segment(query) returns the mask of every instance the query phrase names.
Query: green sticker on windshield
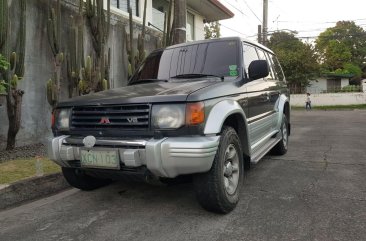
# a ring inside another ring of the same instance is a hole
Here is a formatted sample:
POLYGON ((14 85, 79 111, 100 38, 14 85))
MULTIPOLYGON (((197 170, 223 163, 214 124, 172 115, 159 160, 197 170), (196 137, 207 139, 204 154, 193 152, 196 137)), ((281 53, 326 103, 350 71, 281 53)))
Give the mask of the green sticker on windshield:
POLYGON ((238 74, 237 70, 230 70, 229 75, 232 76, 238 76, 238 74))
POLYGON ((229 67, 230 71, 234 71, 235 70, 236 72, 237 68, 237 65, 229 65, 229 67))

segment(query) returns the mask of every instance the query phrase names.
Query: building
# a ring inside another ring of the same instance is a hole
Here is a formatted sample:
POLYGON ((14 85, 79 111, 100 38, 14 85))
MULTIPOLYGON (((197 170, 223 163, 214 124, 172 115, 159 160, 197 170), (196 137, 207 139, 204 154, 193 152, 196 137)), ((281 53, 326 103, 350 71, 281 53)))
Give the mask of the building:
MULTIPOLYGON (((187 41, 198 40, 204 39, 204 23, 209 22, 232 18, 234 15, 230 10, 217 0, 187 0, 187 21, 186 25, 187 41)), ((146 23, 156 30, 162 32, 164 28, 164 12, 168 13, 169 7, 169 0, 147 0, 146 23)), ((130 0, 130 2, 133 14, 133 20, 141 25, 143 20, 142 18, 144 9, 144 0, 130 0)), ((117 15, 120 15, 128 18, 127 5, 127 0, 111 0, 111 12, 117 15)))
POLYGON ((316 93, 328 93, 337 92, 341 91, 343 87, 350 85, 349 80, 355 75, 351 74, 342 74, 328 73, 319 78, 315 80, 310 80, 310 84, 307 88, 307 92, 315 94, 316 93))

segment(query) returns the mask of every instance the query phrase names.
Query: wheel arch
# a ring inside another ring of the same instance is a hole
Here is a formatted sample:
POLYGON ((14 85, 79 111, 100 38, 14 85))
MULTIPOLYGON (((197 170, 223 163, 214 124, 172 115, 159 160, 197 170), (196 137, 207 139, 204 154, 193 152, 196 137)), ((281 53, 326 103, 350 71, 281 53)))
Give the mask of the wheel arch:
POLYGON ((280 128, 283 116, 283 115, 287 115, 286 116, 288 122, 288 126, 289 136, 291 132, 291 123, 290 125, 291 118, 290 114, 291 110, 289 97, 288 97, 284 94, 280 96, 279 100, 278 109, 279 113, 278 128, 280 128))
POLYGON ((250 159, 251 154, 250 150, 249 135, 248 126, 246 116, 242 108, 236 101, 232 100, 223 100, 215 105, 211 110, 208 116, 204 130, 204 134, 208 135, 211 134, 219 134, 224 126, 230 126, 235 129, 239 137, 242 147, 243 154, 245 155, 246 159, 250 159))

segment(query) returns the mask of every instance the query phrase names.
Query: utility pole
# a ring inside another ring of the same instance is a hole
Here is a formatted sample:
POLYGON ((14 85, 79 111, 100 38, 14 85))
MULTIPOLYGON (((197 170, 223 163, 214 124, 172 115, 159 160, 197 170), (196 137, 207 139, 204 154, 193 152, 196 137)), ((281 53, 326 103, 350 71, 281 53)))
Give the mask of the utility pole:
POLYGON ((263 45, 267 45, 267 40, 268 42, 267 38, 268 28, 268 0, 263 0, 263 32, 262 30, 263 34, 263 45))
POLYGON ((187 17, 186 0, 175 0, 174 3, 174 14, 173 39, 173 44, 185 43, 186 41, 186 19, 187 17))
POLYGON ((257 38, 258 43, 262 44, 262 25, 258 25, 258 40, 257 38))

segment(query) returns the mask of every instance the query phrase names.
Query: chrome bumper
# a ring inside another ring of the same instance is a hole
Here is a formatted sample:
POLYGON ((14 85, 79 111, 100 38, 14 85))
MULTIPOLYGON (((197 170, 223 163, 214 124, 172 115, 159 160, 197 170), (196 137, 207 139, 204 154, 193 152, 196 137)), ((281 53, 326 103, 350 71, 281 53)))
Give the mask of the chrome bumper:
MULTIPOLYGON (((214 158, 219 144, 220 135, 207 137, 178 137, 158 139, 140 140, 115 140, 97 139, 95 146, 91 149, 105 150, 118 149, 121 164, 122 163, 128 167, 135 167, 146 166, 150 172, 159 177, 166 177, 173 178, 179 175, 205 172, 210 170, 214 158)), ((69 161, 80 160, 80 149, 84 147, 80 138, 73 138, 69 136, 59 136, 48 140, 48 154, 49 158, 61 166, 66 167, 70 167, 69 161)))

